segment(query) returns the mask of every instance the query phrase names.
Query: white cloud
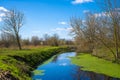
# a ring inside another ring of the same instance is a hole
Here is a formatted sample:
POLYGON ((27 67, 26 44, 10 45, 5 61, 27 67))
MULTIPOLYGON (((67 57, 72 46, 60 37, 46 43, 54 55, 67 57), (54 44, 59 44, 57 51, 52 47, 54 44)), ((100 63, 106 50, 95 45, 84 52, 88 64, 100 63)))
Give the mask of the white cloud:
POLYGON ((59 27, 51 29, 50 28, 49 32, 44 32, 47 34, 51 36, 56 33, 57 34, 58 34, 61 39, 72 39, 72 38, 69 34, 72 29, 71 27, 65 27, 67 28, 62 27, 59 27))
POLYGON ((1 17, 5 16, 5 13, 1 13, 0 16, 1 17))
POLYGON ((2 11, 7 12, 8 10, 6 8, 2 7, 0 7, 0 11, 2 11))
POLYGON ((61 21, 63 22, 58 22, 58 24, 65 25, 67 25, 67 22, 61 21))
POLYGON ((120 8, 115 8, 114 10, 109 12, 105 12, 95 13, 94 16, 97 17, 110 17, 111 13, 114 15, 120 15, 120 8))
POLYGON ((2 7, 0 7, 0 22, 1 22, 3 17, 5 16, 5 12, 9 12, 8 11, 6 8, 2 7))
POLYGON ((73 3, 71 4, 80 4, 84 3, 93 2, 93 0, 75 0, 71 2, 73 3))
POLYGON ((83 13, 87 13, 91 11, 88 10, 84 10, 83 13))
POLYGON ((81 21, 84 23, 87 21, 83 20, 81 21))
POLYGON ((53 31, 69 31, 73 29, 70 27, 66 28, 57 28, 51 30, 53 31))
POLYGON ((51 31, 65 31, 67 29, 63 28, 56 28, 51 31))
POLYGON ((100 12, 102 13, 95 13, 94 16, 97 17, 108 16, 109 16, 109 13, 105 12, 100 12))
POLYGON ((67 28, 56 28, 51 30, 50 32, 52 32, 52 34, 55 33, 61 36, 61 38, 65 38, 65 34, 68 38, 68 35, 72 29, 73 28, 69 27, 67 28))
POLYGON ((74 28, 70 27, 68 28, 66 29, 68 30, 72 30, 74 28))

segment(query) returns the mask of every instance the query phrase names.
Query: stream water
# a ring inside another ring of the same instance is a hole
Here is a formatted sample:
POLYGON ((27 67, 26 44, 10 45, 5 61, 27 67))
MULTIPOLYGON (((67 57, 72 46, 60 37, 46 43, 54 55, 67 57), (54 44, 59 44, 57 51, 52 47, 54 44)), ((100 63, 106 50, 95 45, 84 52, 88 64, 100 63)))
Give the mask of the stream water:
POLYGON ((79 68, 82 68, 71 63, 71 61, 69 57, 73 57, 77 54, 74 52, 66 52, 68 53, 63 53, 56 56, 48 63, 43 65, 37 66, 39 67, 35 70, 43 70, 43 75, 37 74, 38 75, 33 75, 32 78, 32 80, 120 80, 120 79, 114 78, 100 74, 99 74, 92 72, 87 71, 83 71, 79 68))

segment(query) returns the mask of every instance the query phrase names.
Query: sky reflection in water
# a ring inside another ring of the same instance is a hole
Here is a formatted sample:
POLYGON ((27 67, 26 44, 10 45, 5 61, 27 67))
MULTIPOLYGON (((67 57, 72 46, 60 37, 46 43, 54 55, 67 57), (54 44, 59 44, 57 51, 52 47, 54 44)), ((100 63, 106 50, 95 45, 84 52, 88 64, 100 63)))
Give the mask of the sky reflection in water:
POLYGON ((104 75, 98 74, 97 74, 93 72, 83 71, 79 69, 81 68, 77 66, 73 64, 72 64, 69 57, 73 57, 77 54, 74 52, 67 52, 69 53, 64 53, 57 56, 55 56, 55 58, 50 62, 49 63, 38 67, 36 70, 44 70, 44 74, 46 75, 33 75, 32 78, 34 80, 120 80, 120 79, 112 78, 104 75))

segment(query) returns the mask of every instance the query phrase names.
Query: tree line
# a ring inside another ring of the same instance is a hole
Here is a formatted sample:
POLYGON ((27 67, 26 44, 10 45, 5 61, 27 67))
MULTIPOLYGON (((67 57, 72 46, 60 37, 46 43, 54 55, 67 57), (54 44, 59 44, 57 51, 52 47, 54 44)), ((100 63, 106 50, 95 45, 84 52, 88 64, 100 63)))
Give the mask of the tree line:
POLYGON ((120 60, 120 49, 119 51, 120 47, 120 9, 119 11, 120 7, 118 3, 120 1, 118 0, 104 0, 103 3, 105 4, 99 6, 101 6, 103 10, 104 11, 100 14, 97 14, 90 12, 85 13, 85 18, 84 22, 80 17, 75 18, 77 17, 72 17, 70 20, 70 24, 72 28, 72 31, 71 32, 74 36, 75 41, 78 49, 80 53, 81 52, 93 52, 94 50, 104 46, 113 54, 115 60, 116 62, 119 58, 120 60))
MULTIPOLYGON (((21 39, 19 36, 21 48, 22 50, 22 47, 27 46, 61 46, 70 45, 74 45, 74 42, 72 40, 68 40, 59 38, 60 37, 56 34, 54 34, 51 36, 47 34, 45 34, 44 33, 43 38, 41 38, 37 36, 33 36, 29 39, 30 38, 25 39, 21 39)), ((20 49, 18 45, 17 46, 17 42, 15 36, 4 32, 3 31, 0 35, 0 47, 3 48, 9 48, 13 47, 13 48, 18 46, 19 50, 20 49)))
POLYGON ((15 9, 12 9, 10 10, 5 13, 5 17, 3 18, 3 22, 1 23, 3 23, 0 36, 0 47, 4 47, 8 48, 12 46, 14 47, 18 46, 19 50, 23 49, 22 48, 22 46, 28 45, 26 46, 32 45, 36 46, 41 45, 53 46, 68 45, 72 45, 73 43, 73 41, 71 40, 60 39, 58 35, 56 34, 52 34, 54 35, 50 36, 47 34, 45 34, 43 38, 39 38, 38 36, 32 36, 31 39, 21 39, 20 32, 21 27, 24 25, 25 21, 25 17, 23 13, 22 12, 15 9))

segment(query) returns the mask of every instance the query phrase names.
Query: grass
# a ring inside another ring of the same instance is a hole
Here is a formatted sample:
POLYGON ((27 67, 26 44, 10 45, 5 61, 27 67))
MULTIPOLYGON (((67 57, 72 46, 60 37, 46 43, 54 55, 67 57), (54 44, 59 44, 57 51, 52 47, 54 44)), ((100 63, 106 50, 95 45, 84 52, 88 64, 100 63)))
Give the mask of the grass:
POLYGON ((44 70, 34 70, 33 73, 35 75, 44 75, 44 70))
POLYGON ((8 56, 0 56, 0 69, 2 69, 4 71, 10 71, 12 75, 20 80, 24 79, 31 80, 29 76, 27 76, 29 75, 24 72, 23 73, 23 69, 27 68, 26 69, 26 72, 29 68, 30 70, 30 67, 24 64, 26 63, 18 61, 17 60, 8 56))
MULTIPOLYGON (((12 75, 20 80, 31 80, 30 76, 28 75, 32 74, 30 72, 37 66, 42 63, 46 60, 62 51, 66 51, 67 49, 67 47, 44 47, 40 48, 36 48, 23 50, 19 51, 20 50, 4 49, 0 49, 0 70, 5 71, 10 71, 12 75)), ((39 71, 35 71, 35 73, 42 73, 39 71)))
POLYGON ((113 77, 120 78, 120 64, 116 64, 111 62, 112 61, 106 61, 106 60, 95 57, 89 54, 82 54, 77 56, 73 58, 72 59, 72 63, 73 63, 79 66, 83 66, 82 67, 81 69, 87 71, 92 71, 98 73, 107 75, 113 77))

